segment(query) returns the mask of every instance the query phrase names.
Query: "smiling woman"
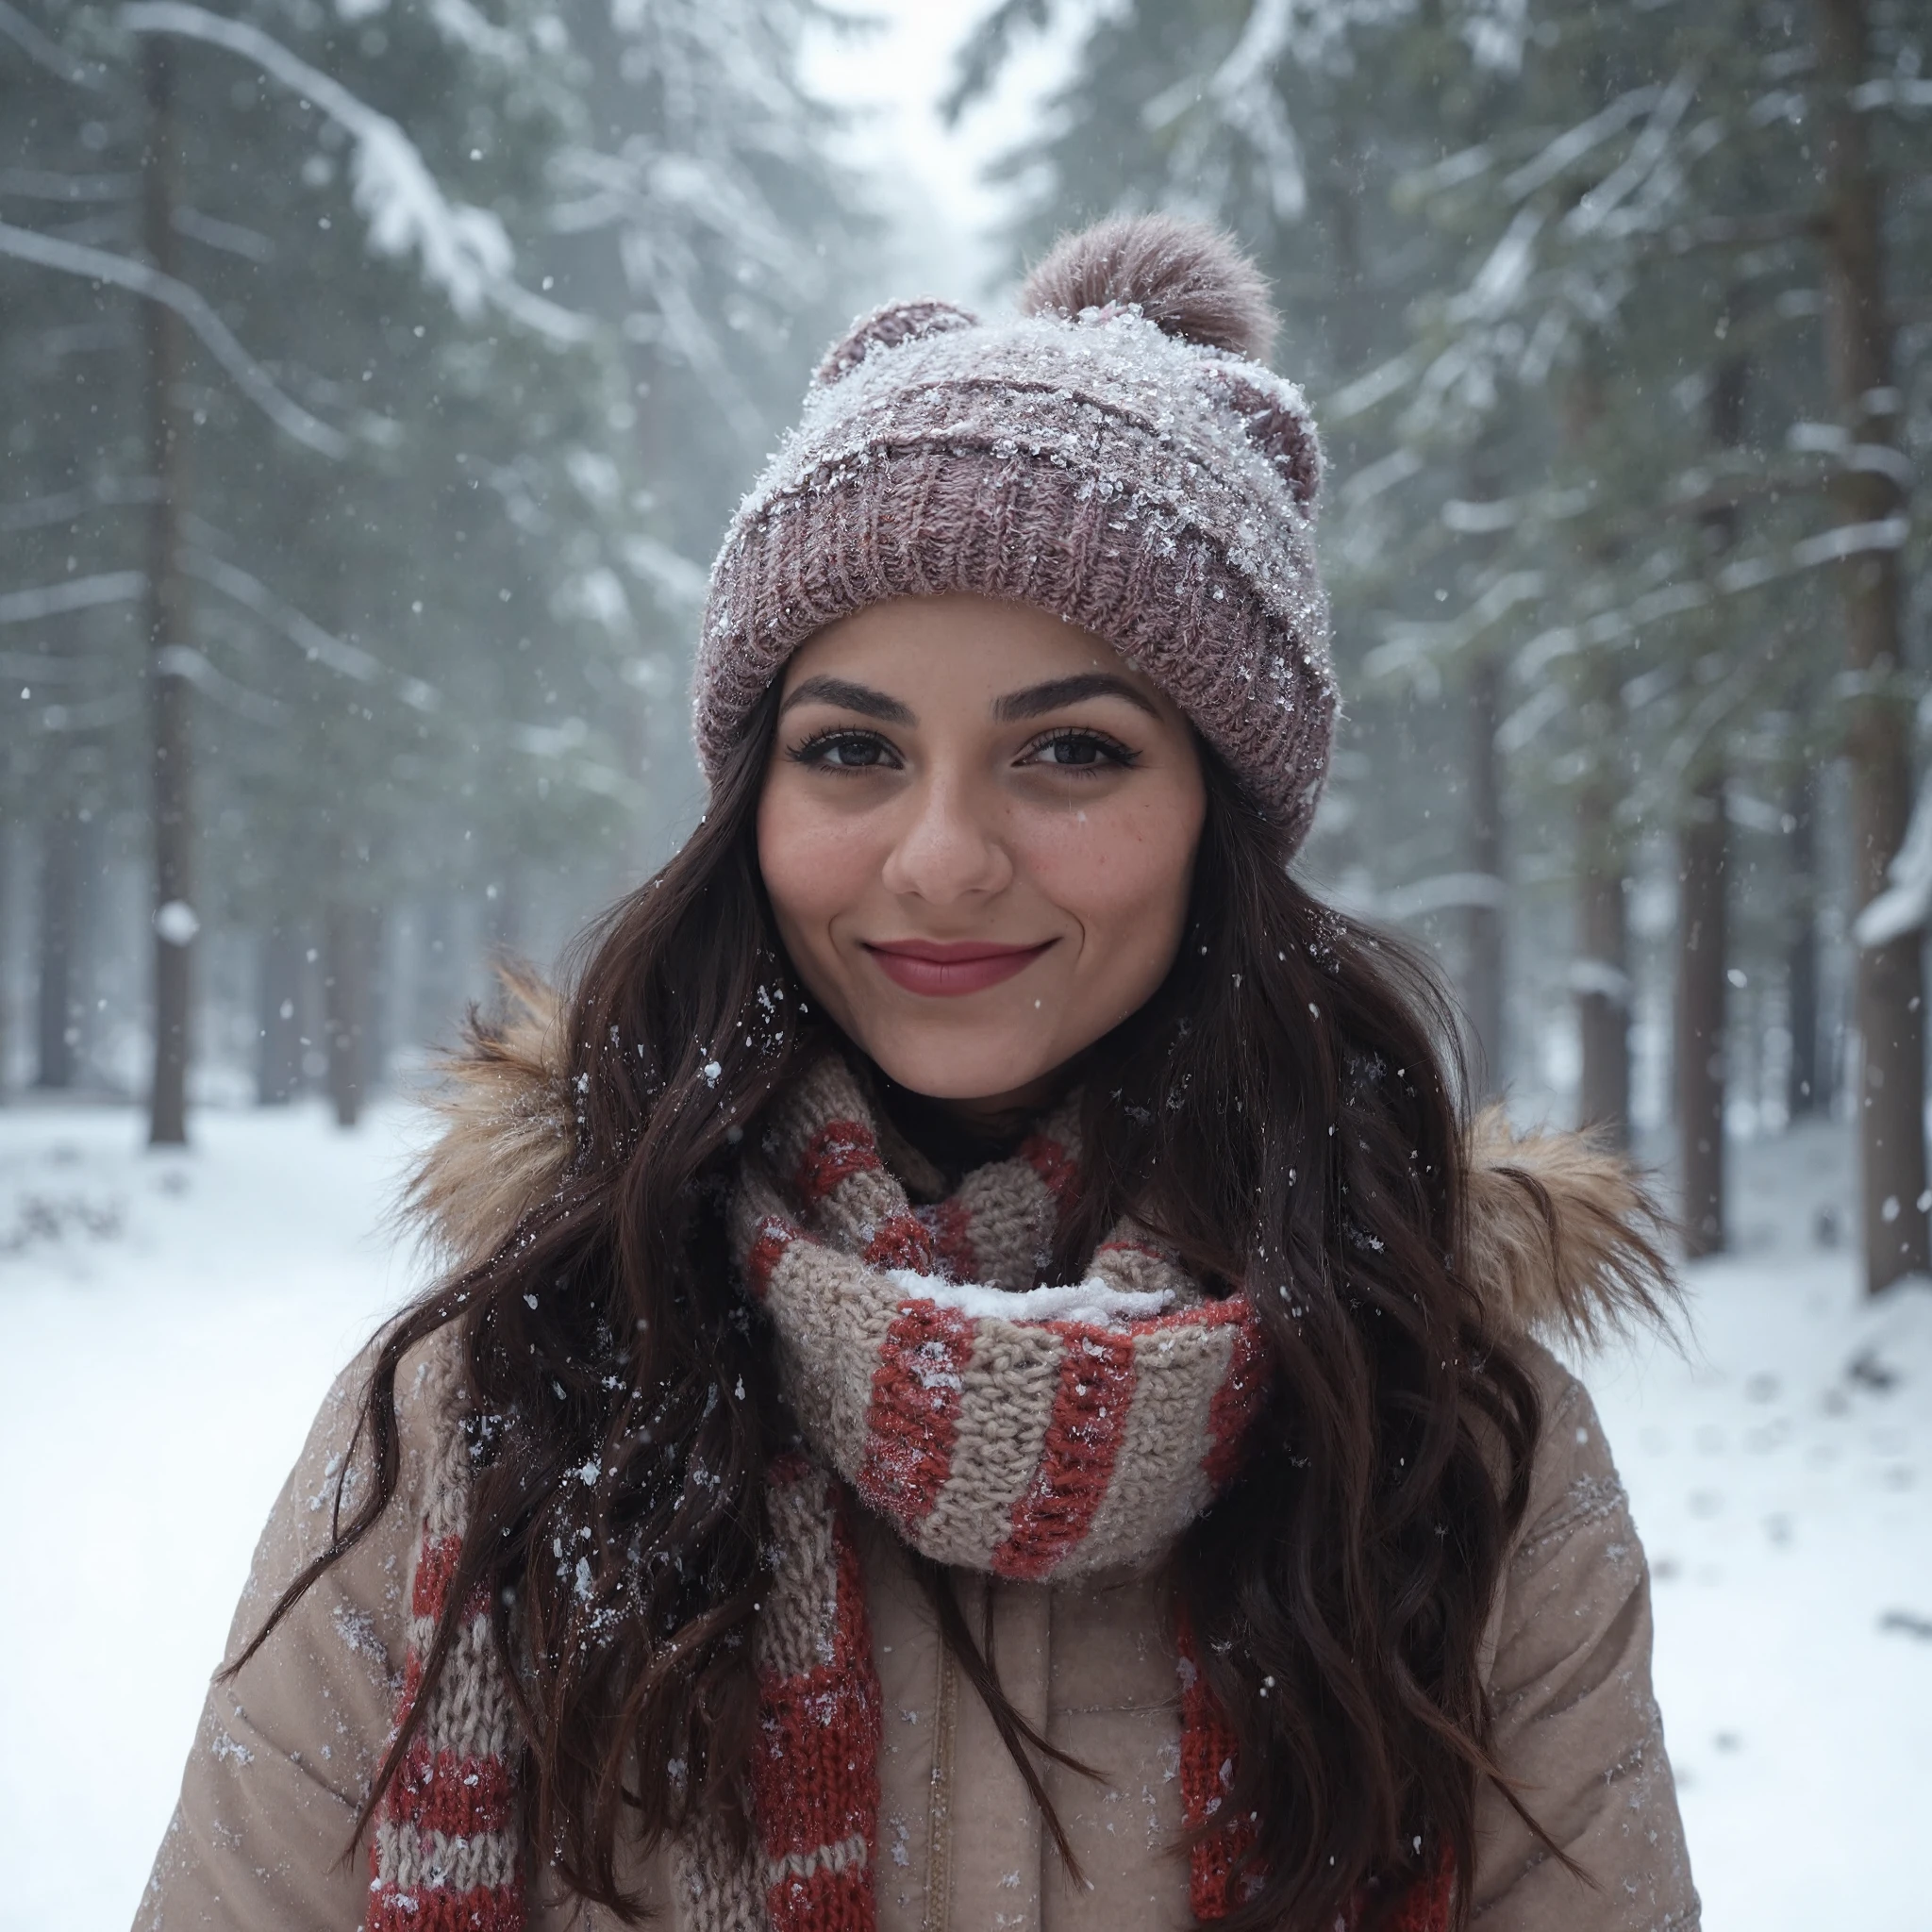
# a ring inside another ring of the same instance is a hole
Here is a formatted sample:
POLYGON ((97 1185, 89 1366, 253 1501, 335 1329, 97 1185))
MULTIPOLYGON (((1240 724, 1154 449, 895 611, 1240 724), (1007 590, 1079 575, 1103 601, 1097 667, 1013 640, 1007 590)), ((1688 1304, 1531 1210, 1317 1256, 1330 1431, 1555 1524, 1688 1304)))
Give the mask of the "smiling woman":
POLYGON ((889 306, 832 348, 793 434, 742 506, 713 570, 694 715, 709 805, 686 847, 592 932, 566 998, 523 985, 518 1024, 476 1032, 415 1191, 448 1270, 342 1376, 270 1523, 142 1916, 145 1925, 498 1932, 650 1919, 691 1932, 1117 1932, 1217 1923, 1231 1932, 1688 1932, 1698 1917, 1649 1672, 1648 1574, 1589 1399, 1534 1333, 1655 1312, 1666 1288, 1649 1203, 1614 1159, 1460 1114, 1452 1017, 1416 963, 1319 905, 1291 873, 1324 778, 1335 704, 1311 528, 1321 456, 1300 394, 1262 365, 1272 316, 1255 271, 1218 235, 1146 217, 1063 242, 1001 324, 930 302, 889 306))
POLYGON ((758 810, 758 859, 784 949, 807 991, 883 1074, 906 1089, 989 1115, 1040 1109, 1074 1082, 1080 1054, 1147 1002, 1171 968, 1186 920, 1206 791, 1192 729, 1174 703, 1103 641, 1038 608, 967 594, 871 605, 818 633, 787 667, 776 737, 758 810))

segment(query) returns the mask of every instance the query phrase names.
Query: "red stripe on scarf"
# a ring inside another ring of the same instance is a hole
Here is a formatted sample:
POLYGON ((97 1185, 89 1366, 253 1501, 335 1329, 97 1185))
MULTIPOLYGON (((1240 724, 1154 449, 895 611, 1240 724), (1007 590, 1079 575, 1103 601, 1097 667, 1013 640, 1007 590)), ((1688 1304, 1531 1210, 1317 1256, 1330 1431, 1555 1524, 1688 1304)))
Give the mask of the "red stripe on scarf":
POLYGON ((871 1128, 860 1123, 847 1120, 830 1121, 812 1135, 799 1159, 792 1185, 802 1204, 809 1208, 826 1198, 840 1183, 857 1174, 880 1172, 882 1164, 871 1128))
POLYGON ((854 1886, 854 1873, 823 1870, 807 1876, 788 1876, 767 1890, 765 1904, 774 1932, 874 1932, 876 1917, 869 1870, 857 1874, 863 1885, 854 1886))
POLYGON ((461 1552, 461 1539, 454 1535, 433 1540, 425 1532, 411 1591, 411 1614, 416 1617, 437 1619, 441 1617, 461 1552))
MULTIPOLYGON (((434 1540, 425 1531, 411 1591, 411 1615, 437 1621, 441 1618, 461 1553, 461 1538, 453 1536, 434 1540)), ((473 1588, 464 1607, 464 1621, 489 1615, 489 1596, 487 1587, 479 1583, 473 1588)))
POLYGON ((950 1472, 963 1391, 963 1374, 972 1354, 974 1325, 968 1315, 921 1299, 904 1303, 889 1326, 871 1385, 866 1441, 856 1484, 867 1506, 902 1524, 912 1524, 928 1516, 950 1472))
MULTIPOLYGON (((1190 1905, 1196 1920, 1209 1923, 1226 1917, 1238 1902, 1237 1888, 1247 1896, 1260 1881, 1257 1871, 1241 1869, 1258 1837, 1253 1813, 1213 1824, 1234 1785, 1239 1746, 1226 1716, 1202 1673, 1191 1629, 1183 1617, 1174 1630, 1181 1687, 1182 1742, 1180 1774, 1185 1819, 1190 1830, 1210 1827, 1190 1846, 1190 1905)), ((1455 1872, 1454 1860, 1445 1845, 1433 1873, 1410 1885, 1381 1932, 1449 1932, 1455 1872)), ((1358 1892, 1337 1923, 1339 1932, 1360 1925, 1366 1902, 1358 1892)))
POLYGON ((511 1830, 515 1825, 514 1784, 510 1767, 502 1757, 470 1757, 448 1750, 432 1753, 420 1739, 413 1742, 388 1796, 388 1817, 425 1830, 460 1836, 511 1830))
POLYGON ((1024 1495, 1015 1507, 1008 1538, 992 1556, 997 1574, 1034 1581, 1049 1574, 1066 1553, 1086 1536, 1104 1499, 1125 1431, 1136 1380, 1132 1336, 1075 1323, 1047 1324, 1066 1344, 1040 1464, 1024 1495))
POLYGON ((975 1277, 978 1263, 972 1238, 972 1215, 966 1206, 954 1196, 937 1204, 927 1211, 937 1257, 949 1278, 958 1283, 972 1282, 975 1277))
POLYGON ((1244 1302, 1233 1297, 1203 1301, 1170 1312, 1128 1322, 1121 1331, 1136 1335, 1168 1333, 1183 1327, 1209 1329, 1239 1324, 1248 1317, 1244 1302))
POLYGON ((1433 1875, 1413 1884, 1382 1932, 1449 1932, 1456 1869, 1451 1852, 1445 1844, 1433 1875))
POLYGON ((773 1274, 791 1243, 798 1238, 795 1230, 775 1217, 768 1217, 762 1224, 745 1257, 743 1268, 746 1284, 757 1300, 762 1301, 767 1297, 773 1274))
POLYGON ((752 1769, 753 1802, 762 1853, 769 1863, 827 1857, 841 1844, 858 1836, 867 1854, 840 1872, 825 1868, 778 1877, 766 1890, 766 1906, 774 1932, 807 1932, 807 1928, 840 1927, 841 1932, 872 1932, 875 1922, 872 1870, 876 1858, 882 1695, 874 1663, 861 1566, 844 1507, 833 1501, 833 1548, 836 1570, 836 1606, 830 1661, 791 1678, 760 1672, 759 1740, 752 1769))
POLYGON ((1211 1826, 1190 1844, 1190 1904, 1196 1920, 1212 1921, 1225 1916, 1238 1901, 1234 1895, 1238 1871, 1257 1840, 1253 1818, 1219 1818, 1235 1777, 1237 1742, 1224 1711, 1202 1673, 1191 1627, 1182 1619, 1175 1632, 1182 1690, 1181 1783, 1185 1822, 1191 1831, 1211 1826))
POLYGON ((1062 1222, 1072 1210, 1077 1199, 1079 1183, 1078 1169, 1061 1143, 1038 1133, 1023 1142, 1018 1153, 1034 1171, 1054 1199, 1058 1216, 1062 1222))
POLYGON ((906 1268, 929 1275, 935 1264, 932 1234, 913 1214, 894 1214, 879 1224, 863 1251, 863 1258, 870 1266, 886 1269, 906 1268))

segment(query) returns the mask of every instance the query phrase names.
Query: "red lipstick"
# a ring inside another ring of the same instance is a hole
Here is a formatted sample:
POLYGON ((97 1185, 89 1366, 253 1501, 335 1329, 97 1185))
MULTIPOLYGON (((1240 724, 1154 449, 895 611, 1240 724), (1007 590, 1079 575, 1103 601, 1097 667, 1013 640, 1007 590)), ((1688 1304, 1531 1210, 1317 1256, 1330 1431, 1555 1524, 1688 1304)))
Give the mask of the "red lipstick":
POLYGON ((865 948, 888 977, 904 990, 926 996, 958 996, 982 991, 1016 975, 1051 947, 1053 940, 1032 946, 1003 945, 978 941, 942 942, 909 939, 902 941, 865 942, 865 948))

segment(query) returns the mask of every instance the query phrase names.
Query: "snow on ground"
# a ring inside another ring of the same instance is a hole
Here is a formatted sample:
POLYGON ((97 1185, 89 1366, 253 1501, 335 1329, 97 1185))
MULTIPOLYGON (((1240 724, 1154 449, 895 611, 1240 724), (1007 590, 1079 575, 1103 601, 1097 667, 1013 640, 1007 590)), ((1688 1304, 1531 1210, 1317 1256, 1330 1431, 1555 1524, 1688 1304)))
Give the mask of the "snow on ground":
POLYGON ((218 1658, 258 1530, 334 1374, 408 1287, 382 1231, 408 1115, 387 1107, 356 1134, 340 1134, 317 1109, 201 1112, 192 1154, 147 1154, 131 1110, 22 1105, 0 1110, 0 1915, 3 1932, 120 1932, 129 1924, 178 1784, 210 1668, 218 1658))
MULTIPOLYGON (((411 1122, 394 1106, 346 1136, 314 1111, 204 1111, 192 1155, 148 1155, 127 1110, 25 1105, 0 1111, 0 1932, 118 1932, 129 1923, 260 1522, 331 1376, 410 1282, 382 1229, 411 1122)), ((1694 1335, 1684 1353, 1642 1343, 1587 1371, 1630 1487, 1657 1577, 1658 1684, 1710 1932, 1929 1932, 1917 1850, 1932 1758, 1932 1288, 1863 1306, 1844 1241, 1846 1181, 1840 1134, 1818 1128, 1738 1150, 1737 1255, 1694 1271, 1694 1335)))
POLYGON ((1709 1932, 1796 1932, 1840 1926, 1878 1932, 1928 1932, 1932 1919, 1922 1870, 1932 1780, 1932 1285, 1910 1283, 1869 1303, 1857 1284, 1845 1132, 1821 1124, 1735 1150, 1731 1211, 1735 1254, 1690 1272, 1690 1335, 1684 1353, 1644 1344, 1586 1368, 1653 1564, 1658 1692, 1709 1932))

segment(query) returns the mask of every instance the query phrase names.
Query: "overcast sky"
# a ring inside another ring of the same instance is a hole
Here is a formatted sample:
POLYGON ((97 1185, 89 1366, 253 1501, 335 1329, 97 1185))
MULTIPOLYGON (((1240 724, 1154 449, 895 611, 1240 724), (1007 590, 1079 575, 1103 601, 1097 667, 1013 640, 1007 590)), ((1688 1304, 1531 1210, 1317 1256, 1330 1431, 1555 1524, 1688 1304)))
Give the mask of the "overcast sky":
POLYGON ((839 0, 847 13, 870 12, 883 23, 871 34, 818 40, 808 73, 824 98, 860 111, 852 138, 853 157, 874 175, 885 209, 897 220, 899 244, 890 294, 935 294, 974 306, 997 297, 1001 258, 995 230, 1003 211, 1002 196, 980 180, 982 168, 1035 125, 1041 103, 1065 67, 1070 32, 1026 37, 997 93, 951 130, 940 120, 935 104, 950 80, 955 52, 991 0, 839 0))

